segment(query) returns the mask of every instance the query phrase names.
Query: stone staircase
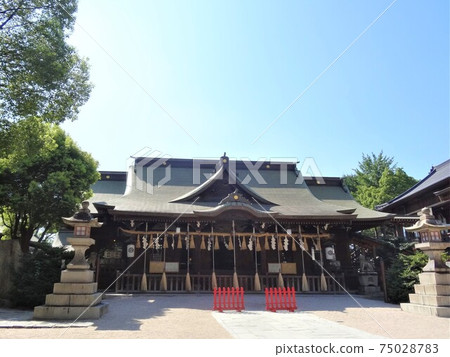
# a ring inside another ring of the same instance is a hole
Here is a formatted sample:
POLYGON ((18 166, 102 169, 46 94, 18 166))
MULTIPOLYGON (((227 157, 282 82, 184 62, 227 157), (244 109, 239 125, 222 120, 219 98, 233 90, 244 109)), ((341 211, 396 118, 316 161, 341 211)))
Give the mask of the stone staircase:
POLYGON ((409 294, 410 302, 401 304, 402 310, 421 314, 442 317, 450 317, 450 273, 424 272, 419 275, 420 284, 414 286, 415 290, 415 294, 409 294))

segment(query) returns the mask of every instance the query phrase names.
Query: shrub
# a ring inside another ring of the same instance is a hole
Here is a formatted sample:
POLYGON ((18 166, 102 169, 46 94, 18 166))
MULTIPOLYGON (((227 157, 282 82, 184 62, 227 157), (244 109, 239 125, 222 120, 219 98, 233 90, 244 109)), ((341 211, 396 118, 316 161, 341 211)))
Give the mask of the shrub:
POLYGON ((27 308, 31 308, 45 303, 45 296, 52 292, 54 283, 59 282, 62 262, 64 260, 71 259, 73 252, 68 252, 63 248, 54 248, 46 244, 35 244, 35 251, 22 257, 21 265, 19 269, 15 274, 13 278, 13 287, 10 293, 11 304, 16 307, 27 308))
POLYGON ((414 254, 410 255, 399 253, 386 273, 386 277, 387 293, 389 302, 395 303, 408 302, 410 293, 414 293, 414 284, 418 284, 419 282, 418 274, 422 272, 422 268, 426 265, 428 258, 423 252, 417 251, 414 254))

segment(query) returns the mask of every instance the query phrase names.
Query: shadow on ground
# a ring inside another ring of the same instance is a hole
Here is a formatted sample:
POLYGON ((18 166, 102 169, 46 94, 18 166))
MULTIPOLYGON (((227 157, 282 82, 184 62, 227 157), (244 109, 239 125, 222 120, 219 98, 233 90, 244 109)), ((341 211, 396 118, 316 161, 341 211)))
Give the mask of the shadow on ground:
MULTIPOLYGON (((110 294, 105 296, 104 301, 109 304, 108 312, 100 319, 93 322, 98 330, 139 330, 142 324, 142 320, 153 319, 164 316, 172 309, 183 309, 206 310, 212 311, 213 307, 213 293, 193 294, 146 294, 120 295, 110 294)), ((347 308, 398 308, 398 305, 387 304, 381 301, 368 299, 363 297, 355 296, 351 297, 347 295, 305 295, 297 294, 296 298, 298 307, 297 312, 332 311, 344 312, 347 308)), ((245 294, 245 311, 265 311, 266 307, 265 294, 245 294)))
POLYGON ((108 311, 101 319, 94 321, 94 326, 99 330, 139 330, 142 324, 142 320, 155 319, 166 315, 169 309, 178 309, 183 308, 187 309, 208 310, 212 310, 212 294, 144 294, 122 295, 109 294, 104 296, 104 300, 108 305, 108 311))

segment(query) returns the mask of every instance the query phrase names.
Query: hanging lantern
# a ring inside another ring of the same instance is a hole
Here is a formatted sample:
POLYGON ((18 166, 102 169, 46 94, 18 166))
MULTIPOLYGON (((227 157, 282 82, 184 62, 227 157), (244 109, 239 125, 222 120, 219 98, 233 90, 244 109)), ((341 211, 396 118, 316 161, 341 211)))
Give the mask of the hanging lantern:
POLYGON ((336 256, 334 247, 332 246, 330 246, 325 248, 325 257, 327 260, 334 261, 336 260, 336 256))
POLYGON ((128 244, 127 247, 127 258, 133 258, 135 255, 135 245, 133 244, 128 244))

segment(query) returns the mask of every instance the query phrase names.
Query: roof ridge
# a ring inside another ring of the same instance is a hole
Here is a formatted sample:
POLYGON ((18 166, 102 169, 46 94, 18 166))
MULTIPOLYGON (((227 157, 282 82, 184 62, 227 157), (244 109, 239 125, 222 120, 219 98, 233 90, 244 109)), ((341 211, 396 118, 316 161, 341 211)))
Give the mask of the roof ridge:
POLYGON ((170 201, 173 203, 180 202, 191 199, 201 194, 207 190, 211 186, 220 179, 222 179, 225 172, 234 179, 233 181, 239 189, 240 189, 262 203, 267 204, 276 205, 276 204, 268 200, 257 193, 249 187, 242 183, 237 176, 236 172, 228 170, 228 165, 222 164, 218 170, 212 175, 202 184, 196 187, 190 191, 170 201))
POLYGON ((435 166, 432 166, 428 174, 424 178, 420 180, 414 185, 397 196, 390 200, 375 207, 376 210, 380 210, 389 205, 401 199, 412 191, 416 189, 418 187, 435 174, 437 173, 437 171, 443 169, 441 168, 449 164, 450 164, 450 159, 447 160, 435 166))
POLYGON ((433 169, 437 171, 439 169, 440 169, 445 166, 450 164, 450 159, 447 159, 447 160, 437 165, 433 166, 432 167, 430 171, 430 173, 433 169))

